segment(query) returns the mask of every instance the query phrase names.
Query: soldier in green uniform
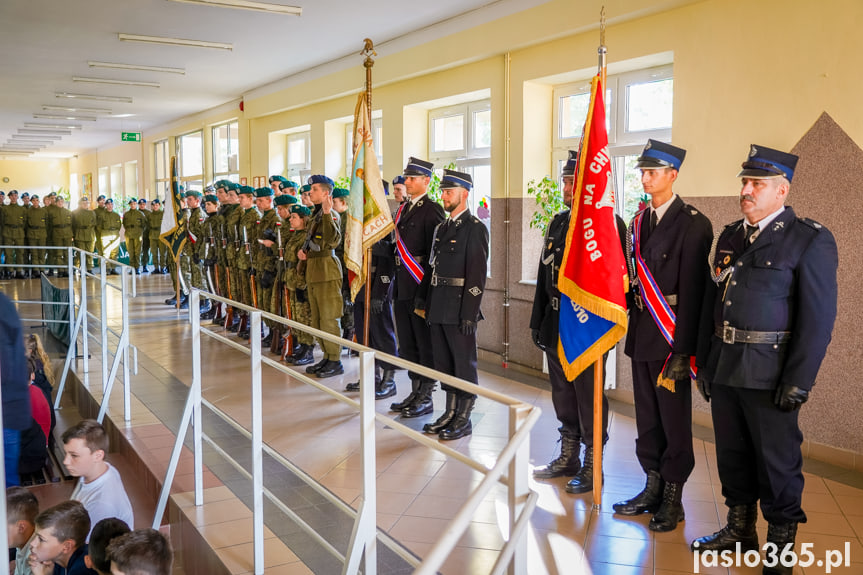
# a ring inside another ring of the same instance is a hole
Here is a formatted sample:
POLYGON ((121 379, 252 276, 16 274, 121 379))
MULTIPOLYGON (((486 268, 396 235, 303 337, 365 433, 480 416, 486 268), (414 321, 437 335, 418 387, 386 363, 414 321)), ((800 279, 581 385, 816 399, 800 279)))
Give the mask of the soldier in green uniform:
MULTIPOLYGON (((295 321, 304 325, 311 325, 311 312, 307 294, 307 288, 304 272, 298 266, 299 261, 298 253, 305 242, 307 229, 311 213, 307 207, 294 203, 290 208, 289 222, 293 231, 288 234, 284 246, 285 262, 284 281, 288 289, 291 317, 295 321)), ((313 363, 314 338, 307 332, 294 330, 293 334, 294 348, 286 358, 287 362, 299 366, 313 363)), ((280 201, 285 202, 284 198, 289 196, 283 195, 280 201)))
POLYGON ((349 189, 341 188, 335 188, 332 193, 333 201, 333 209, 340 215, 340 228, 342 235, 340 243, 335 252, 341 264, 343 273, 342 286, 342 296, 344 304, 343 314, 341 318, 342 336, 345 340, 353 341, 354 337, 354 322, 353 303, 350 297, 350 287, 348 279, 348 271, 345 264, 344 253, 344 247, 348 214, 348 200, 350 193, 349 189))
POLYGON ((19 194, 17 190, 11 190, 8 195, 9 203, 3 208, 2 237, 3 244, 12 247, 5 249, 5 260, 10 277, 25 278, 23 265, 25 260, 25 250, 21 248, 25 245, 26 229, 25 231, 27 211, 18 201, 19 194))
MULTIPOLYGON (((241 186, 239 195, 242 212, 238 226, 239 250, 237 254, 237 261, 238 273, 237 282, 242 299, 236 298, 243 303, 250 306, 255 305, 251 284, 252 262, 251 244, 255 241, 254 234, 259 217, 259 213, 254 205, 254 189, 249 186, 241 186)), ((238 333, 239 337, 245 339, 249 338, 248 324, 245 329, 238 333)))
MULTIPOLYGON (((89 209, 89 201, 87 197, 82 197, 79 201, 79 207, 72 213, 72 228, 75 247, 89 253, 93 252, 96 239, 96 216, 95 212, 89 209)), ((75 260, 75 265, 78 266, 80 258, 76 251, 75 260)))
POLYGON ((168 246, 160 240, 161 225, 164 214, 162 209, 160 200, 157 198, 151 201, 151 208, 147 214, 147 227, 154 268, 153 272, 157 274, 162 274, 167 273, 167 266, 168 246))
MULTIPOLYGON (((334 251, 341 241, 341 234, 338 214, 332 211, 333 201, 331 195, 334 188, 333 180, 323 175, 312 175, 307 182, 311 185, 309 199, 315 206, 303 246, 297 256, 304 263, 309 301, 311 309, 311 327, 322 330, 335 336, 340 336, 340 318, 343 312, 342 286, 342 272, 341 265, 334 251)), ((340 360, 341 346, 336 342, 319 340, 325 356, 320 362, 306 368, 307 373, 315 374, 320 378, 331 377, 345 372, 340 360)))
MULTIPOLYGON (((256 241, 253 250, 253 266, 258 287, 258 308, 271 313, 275 313, 272 303, 272 295, 276 277, 276 270, 278 258, 278 248, 277 243, 281 222, 273 206, 274 191, 270 188, 260 188, 256 190, 256 203, 260 216, 256 223, 256 241)), ((269 346, 272 341, 272 331, 277 326, 270 320, 265 318, 264 323, 267 333, 262 342, 262 346, 269 346)))
POLYGON ((150 251, 151 241, 150 243, 149 224, 149 218, 150 210, 147 208, 148 204, 146 198, 140 198, 138 201, 138 209, 144 217, 145 228, 142 235, 141 254, 141 273, 149 273, 150 251))
MULTIPOLYGON (((65 200, 62 196, 56 195, 53 212, 50 219, 50 239, 52 245, 62 248, 67 248, 72 246, 73 241, 72 218, 72 213, 69 209, 65 207, 65 200)), ((55 265, 64 266, 68 266, 68 250, 62 249, 54 250, 55 256, 55 265)), ((68 276, 68 268, 65 269, 61 268, 57 271, 62 278, 68 276)))
MULTIPOLYGON (((213 244, 210 257, 213 261, 212 277, 214 292, 223 297, 228 297, 227 280, 227 268, 228 262, 227 258, 228 240, 226 233, 226 225, 227 215, 233 208, 228 195, 227 186, 230 182, 226 180, 219 180, 214 184, 218 203, 218 211, 210 217, 209 223, 212 228, 213 244)), ((224 323, 223 305, 219 301, 209 313, 214 324, 224 323)))
POLYGON ((106 199, 105 195, 99 195, 96 200, 97 204, 93 211, 96 217, 96 236, 95 247, 96 253, 103 255, 101 242, 98 235, 98 231, 101 226, 102 221, 107 210, 105 209, 106 199))
MULTIPOLYGON (((202 268, 205 283, 209 286, 209 291, 221 295, 216 287, 217 275, 217 268, 219 261, 219 256, 218 252, 220 243, 217 235, 221 219, 219 214, 220 204, 217 194, 208 193, 204 197, 204 211, 207 217, 203 223, 204 235, 204 245, 202 257, 202 268)), ((219 304, 212 305, 212 301, 208 309, 204 309, 203 304, 200 319, 213 319, 219 310, 219 304)), ((222 284, 218 284, 220 289, 222 284)))
POLYGON ((129 259, 129 265, 134 269, 136 273, 140 274, 142 238, 146 228, 146 217, 138 208, 138 204, 137 199, 133 197, 128 202, 129 208, 123 216, 123 227, 125 231, 125 238, 129 259))
MULTIPOLYGON (((202 267, 202 259, 205 253, 206 239, 206 228, 204 224, 206 217, 200 206, 202 198, 201 192, 189 189, 186 193, 187 216, 186 225, 188 240, 185 244, 180 262, 181 266, 181 272, 186 285, 186 289, 196 288, 203 291, 210 291, 204 277, 202 267)), ((202 312, 210 309, 210 301, 206 298, 201 298, 200 308, 202 312)), ((188 301, 184 298, 180 307, 185 310, 188 306, 188 301)))
MULTIPOLYGON (((171 278, 171 283, 173 296, 165 300, 166 305, 176 306, 177 302, 176 295, 178 288, 178 261, 183 259, 183 251, 179 253, 176 260, 169 249, 167 257, 167 268, 171 278)), ((180 199, 181 203, 179 212, 177 215, 177 228, 187 230, 188 210, 184 187, 179 185, 180 199)), ((180 283, 179 287, 180 297, 180 305, 186 302, 188 297, 187 291, 188 287, 180 283)), ((173 209, 173 202, 167 199, 165 209, 173 209)), ((187 237, 186 244, 189 241, 187 237)))
MULTIPOLYGON (((241 235, 239 235, 239 223, 244 211, 240 204, 239 191, 241 186, 232 182, 225 183, 227 200, 231 208, 226 212, 225 225, 226 246, 225 255, 227 261, 226 276, 226 287, 229 298, 235 301, 242 302, 242 289, 240 285, 240 273, 238 264, 240 252, 239 250, 241 235)), ((227 326, 228 330, 232 332, 239 331, 241 315, 236 312, 233 316, 233 323, 227 326)))
MULTIPOLYGON (((105 211, 101 218, 101 222, 97 228, 99 239, 101 246, 101 252, 104 256, 116 261, 118 256, 120 240, 120 233, 122 226, 122 220, 119 214, 114 211, 114 200, 110 198, 105 201, 105 211)), ((119 274, 115 265, 109 264, 106 268, 106 273, 119 274)))
POLYGON ((297 199, 298 192, 297 191, 299 187, 297 183, 291 180, 287 180, 279 182, 279 187, 281 191, 281 194, 287 194, 297 199))
MULTIPOLYGON (((26 231, 27 243, 31 248, 29 249, 31 265, 40 266, 44 266, 46 262, 46 251, 44 247, 47 241, 47 225, 46 221, 47 215, 45 208, 40 205, 39 195, 33 194, 31 197, 31 207, 27 210, 26 217, 26 231)), ((32 276, 37 277, 40 271, 47 271, 42 267, 32 268, 32 276)))

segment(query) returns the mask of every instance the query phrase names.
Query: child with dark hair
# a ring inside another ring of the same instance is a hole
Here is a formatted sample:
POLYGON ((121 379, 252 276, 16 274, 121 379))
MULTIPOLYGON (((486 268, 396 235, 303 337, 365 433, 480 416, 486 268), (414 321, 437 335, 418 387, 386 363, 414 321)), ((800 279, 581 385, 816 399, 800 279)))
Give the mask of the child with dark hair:
POLYGON ((101 575, 111 575, 111 562, 107 554, 107 548, 111 541, 120 536, 131 532, 129 526, 121 520, 116 518, 106 518, 95 524, 92 529, 88 546, 88 553, 84 558, 86 565, 90 568, 95 570, 101 575))
POLYGON ((33 575, 98 575, 95 571, 87 567, 83 557, 88 553, 85 541, 90 529, 90 519, 84 506, 79 501, 65 501, 40 513, 35 520, 36 533, 30 544, 31 553, 29 562, 33 575))
POLYGON ((168 541, 160 532, 153 529, 140 529, 113 539, 108 547, 108 555, 111 561, 111 574, 116 575, 171 575, 173 552, 168 541))
POLYGON ((15 548, 17 552, 14 563, 10 568, 10 574, 15 575, 30 575, 31 571, 29 566, 30 544, 35 532, 35 521, 39 511, 38 499, 27 489, 19 486, 13 486, 6 489, 7 540, 9 549, 15 548))

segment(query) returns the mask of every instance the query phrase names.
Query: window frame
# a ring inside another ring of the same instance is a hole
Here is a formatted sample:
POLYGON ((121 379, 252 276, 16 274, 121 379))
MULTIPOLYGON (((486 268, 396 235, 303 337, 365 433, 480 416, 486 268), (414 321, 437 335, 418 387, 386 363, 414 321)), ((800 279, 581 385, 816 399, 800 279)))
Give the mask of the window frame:
POLYGON ((237 183, 239 182, 239 124, 238 120, 234 119, 222 123, 211 126, 211 140, 213 181, 224 179, 237 183), (227 128, 228 132, 226 139, 227 143, 227 156, 224 161, 227 166, 227 171, 217 171, 216 167, 220 164, 218 156, 221 147, 217 145, 217 132, 223 128, 227 128), (231 170, 231 152, 233 151, 235 155, 235 164, 231 170), (231 142, 235 140, 238 148, 234 151, 231 148, 231 142), (233 130, 234 138, 230 137, 233 130))
POLYGON ((175 147, 178 165, 177 166, 179 183, 183 186, 185 190, 196 189, 202 192, 204 188, 205 154, 205 150, 204 129, 198 129, 175 136, 175 147), (182 139, 196 134, 199 135, 201 146, 201 155, 200 159, 201 167, 201 172, 196 174, 184 175, 184 156, 183 152, 182 139))
POLYGON ((473 144, 476 130, 474 116, 478 112, 491 111, 491 99, 484 99, 465 103, 431 109, 428 114, 429 154, 429 161, 438 164, 443 164, 478 159, 490 159, 491 153, 491 146, 483 147, 477 147, 473 144), (462 148, 455 150, 436 151, 435 144, 435 137, 434 122, 439 119, 460 115, 464 118, 463 125, 463 143, 462 148))
POLYGON ((311 175, 311 129, 302 131, 284 134, 286 138, 285 145, 286 172, 289 179, 303 182, 311 175), (305 157, 303 162, 291 162, 290 147, 291 141, 304 140, 305 144, 305 157))

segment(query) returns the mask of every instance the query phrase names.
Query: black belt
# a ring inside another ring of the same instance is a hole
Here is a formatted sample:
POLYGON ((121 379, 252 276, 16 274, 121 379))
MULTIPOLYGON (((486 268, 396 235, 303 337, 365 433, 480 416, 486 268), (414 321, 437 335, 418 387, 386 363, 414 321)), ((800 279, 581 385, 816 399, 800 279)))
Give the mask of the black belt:
POLYGON ((730 326, 717 326, 715 330, 715 335, 720 338, 726 344, 740 343, 767 344, 780 344, 788 342, 791 338, 791 332, 783 331, 772 332, 770 331, 750 331, 738 329, 730 326))
POLYGON ((306 254, 307 259, 312 259, 330 257, 335 257, 335 251, 331 249, 329 250, 311 251, 306 254))
MULTIPOLYGON (((636 307, 642 312, 645 308, 644 304, 639 290, 635 290, 633 295, 636 307)), ((678 302, 677 294, 669 294, 671 295, 664 296, 667 304, 670 306, 676 306, 678 302)))
POLYGON ((431 281, 431 286, 437 287, 438 286, 464 287, 465 278, 452 278, 439 276, 436 274, 432 274, 431 281))
POLYGON ((55 225, 54 224, 53 229, 65 229, 71 226, 67 225, 69 224, 65 225, 55 225))

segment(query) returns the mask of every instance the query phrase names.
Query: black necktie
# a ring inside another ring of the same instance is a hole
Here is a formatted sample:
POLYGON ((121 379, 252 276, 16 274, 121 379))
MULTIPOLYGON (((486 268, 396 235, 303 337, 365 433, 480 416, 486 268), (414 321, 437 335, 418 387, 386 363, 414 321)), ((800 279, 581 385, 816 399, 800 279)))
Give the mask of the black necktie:
POLYGON ((649 229, 651 233, 654 231, 658 223, 658 218, 657 214, 655 210, 651 209, 651 215, 649 229))
POLYGON ((753 225, 745 224, 745 236, 744 245, 746 246, 750 245, 753 240, 752 236, 760 229, 757 225, 753 225))

